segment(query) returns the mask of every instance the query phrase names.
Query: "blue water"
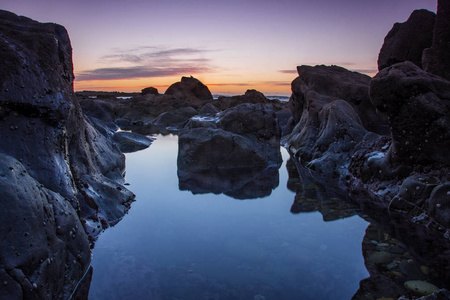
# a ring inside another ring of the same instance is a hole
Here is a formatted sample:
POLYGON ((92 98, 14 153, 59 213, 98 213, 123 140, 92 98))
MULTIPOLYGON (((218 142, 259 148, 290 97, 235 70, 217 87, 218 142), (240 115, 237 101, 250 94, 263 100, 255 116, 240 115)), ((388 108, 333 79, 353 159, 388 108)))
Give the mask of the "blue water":
POLYGON ((358 289, 360 281, 369 275, 364 265, 361 249, 361 243, 368 223, 357 216, 325 223, 320 212, 296 214, 289 213, 295 194, 286 188, 288 177, 285 165, 289 155, 282 149, 284 162, 279 171, 279 185, 268 197, 249 200, 237 200, 224 195, 205 194, 197 195, 178 189, 177 166, 177 136, 160 136, 148 149, 127 155, 127 169, 126 178, 137 197, 128 214, 114 227, 106 230, 99 238, 94 248, 92 265, 94 270, 89 299, 248 299, 252 300, 287 299, 351 299, 358 289))

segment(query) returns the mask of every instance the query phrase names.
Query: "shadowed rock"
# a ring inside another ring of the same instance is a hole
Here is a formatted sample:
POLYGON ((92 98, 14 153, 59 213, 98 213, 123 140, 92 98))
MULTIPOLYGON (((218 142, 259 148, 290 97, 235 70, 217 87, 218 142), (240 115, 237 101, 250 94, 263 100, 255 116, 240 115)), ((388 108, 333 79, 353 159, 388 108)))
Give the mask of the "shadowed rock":
POLYGON ((73 93, 73 70, 70 40, 64 27, 54 24, 44 24, 0 10, 0 134, 0 203, 1 208, 0 225, 0 276, 4 278, 0 298, 53 299, 67 299, 88 267, 90 258, 88 237, 92 239, 97 232, 120 219, 126 212, 134 195, 123 187, 124 156, 108 139, 85 120, 78 102, 73 93), (1 294, 6 290, 7 295, 1 294))
POLYGON ((431 46, 433 37, 433 30, 436 16, 434 13, 424 9, 420 9, 413 12, 406 22, 402 23, 395 23, 393 27, 386 36, 378 57, 378 69, 381 70, 399 62, 410 61, 422 68, 422 54, 423 50, 431 46))
POLYGON ((182 77, 181 81, 173 84, 166 90, 165 95, 171 95, 177 98, 194 98, 202 100, 212 100, 213 98, 211 93, 207 87, 197 79, 192 77, 182 77))
POLYGON ((141 94, 144 96, 148 94, 154 95, 158 95, 159 93, 157 89, 153 87, 148 87, 146 88, 145 88, 141 90, 141 94))
POLYGON ((424 70, 431 73, 442 77, 450 81, 450 2, 446 0, 440 0, 438 3, 437 13, 435 25, 433 33, 433 40, 431 48, 426 49, 423 53, 423 64, 424 70))
POLYGON ((387 115, 392 137, 392 144, 389 151, 389 159, 397 162, 418 164, 422 163, 437 162, 450 165, 450 157, 447 149, 450 149, 450 112, 449 108, 450 96, 450 82, 425 72, 411 62, 403 62, 382 70, 371 82, 370 94, 372 102, 380 111, 387 115))

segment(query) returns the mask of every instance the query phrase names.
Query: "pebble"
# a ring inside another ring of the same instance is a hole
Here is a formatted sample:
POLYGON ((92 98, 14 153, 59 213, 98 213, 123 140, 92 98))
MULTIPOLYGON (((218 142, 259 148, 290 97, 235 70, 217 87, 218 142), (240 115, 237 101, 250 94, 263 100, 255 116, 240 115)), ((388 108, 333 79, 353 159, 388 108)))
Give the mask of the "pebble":
POLYGON ((37 284, 36 283, 32 283, 34 284, 32 285, 34 289, 37 289, 37 284))
POLYGON ((3 285, 7 285, 9 283, 7 281, 3 281, 3 285))
POLYGON ((415 294, 419 296, 424 296, 429 295, 433 293, 439 289, 439 288, 432 284, 425 281, 416 280, 413 280, 409 281, 405 281, 404 286, 415 294))

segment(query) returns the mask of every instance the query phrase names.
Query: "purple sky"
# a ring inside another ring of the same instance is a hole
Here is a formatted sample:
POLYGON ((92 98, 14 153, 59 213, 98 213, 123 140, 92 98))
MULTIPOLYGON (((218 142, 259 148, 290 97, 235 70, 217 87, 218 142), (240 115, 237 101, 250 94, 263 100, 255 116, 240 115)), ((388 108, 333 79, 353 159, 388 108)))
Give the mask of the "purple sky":
POLYGON ((385 36, 395 22, 404 22, 414 9, 423 8, 436 11, 437 0, 288 0, 266 1, 258 0, 244 1, 230 0, 226 1, 136 0, 121 1, 113 0, 0 0, 0 8, 44 22, 54 22, 65 26, 69 32, 73 49, 77 90, 90 89, 136 91, 148 86, 156 86, 161 91, 184 75, 193 75, 209 86, 213 93, 241 94, 250 88, 255 88, 267 94, 290 94, 290 82, 296 77, 295 66, 303 64, 335 64, 372 75, 376 72, 377 56, 385 36))

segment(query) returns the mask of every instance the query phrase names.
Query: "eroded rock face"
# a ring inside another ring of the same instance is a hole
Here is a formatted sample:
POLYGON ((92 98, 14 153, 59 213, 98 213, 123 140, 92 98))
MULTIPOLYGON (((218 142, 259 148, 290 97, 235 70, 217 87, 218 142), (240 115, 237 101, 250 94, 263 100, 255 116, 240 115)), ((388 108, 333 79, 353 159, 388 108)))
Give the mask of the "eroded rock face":
POLYGON ((425 72, 410 62, 404 62, 392 66, 383 70, 375 76, 371 82, 370 91, 372 103, 382 112, 387 115, 393 141, 389 153, 390 158, 394 161, 414 164, 436 162, 450 165, 450 157, 447 149, 450 149, 450 82, 425 72))
POLYGON ((440 0, 438 4, 436 21, 433 33, 433 40, 431 48, 426 49, 423 53, 423 64, 424 70, 431 73, 442 77, 450 81, 450 5, 449 1, 444 1, 440 0))
POLYGON ((98 132, 91 123, 85 120, 77 100, 73 94, 73 72, 71 46, 67 32, 63 27, 55 24, 44 24, 0 10, 0 50, 2 59, 0 63, 0 180, 1 230, 0 245, 0 273, 7 285, 5 297, 33 299, 54 298, 68 298, 86 270, 90 262, 89 239, 94 236, 85 233, 99 232, 101 228, 118 221, 126 211, 134 195, 123 187, 124 156, 104 135, 98 132))
POLYGON ((381 70, 399 62, 410 61, 422 68, 422 54, 423 50, 431 46, 433 38, 433 30, 436 16, 434 13, 427 10, 421 9, 413 12, 406 22, 402 23, 395 23, 393 27, 386 36, 378 58, 378 69, 381 70))
POLYGON ((275 113, 270 106, 243 104, 222 112, 217 118, 192 121, 188 123, 179 136, 178 169, 178 175, 181 189, 190 190, 194 193, 224 193, 238 199, 261 197, 270 194, 271 190, 278 185, 278 169, 281 162, 281 155, 279 147, 280 131, 275 113))
POLYGON ((386 121, 377 113, 370 100, 369 93, 369 86, 371 78, 366 75, 349 71, 342 67, 318 65, 314 67, 310 66, 301 66, 297 67, 299 76, 292 83, 292 94, 289 105, 296 123, 300 122, 304 110, 308 110, 307 95, 309 91, 313 91, 321 95, 337 98, 348 102, 353 108, 358 115, 363 125, 368 130, 380 134, 386 134, 388 130, 386 126, 386 121))

